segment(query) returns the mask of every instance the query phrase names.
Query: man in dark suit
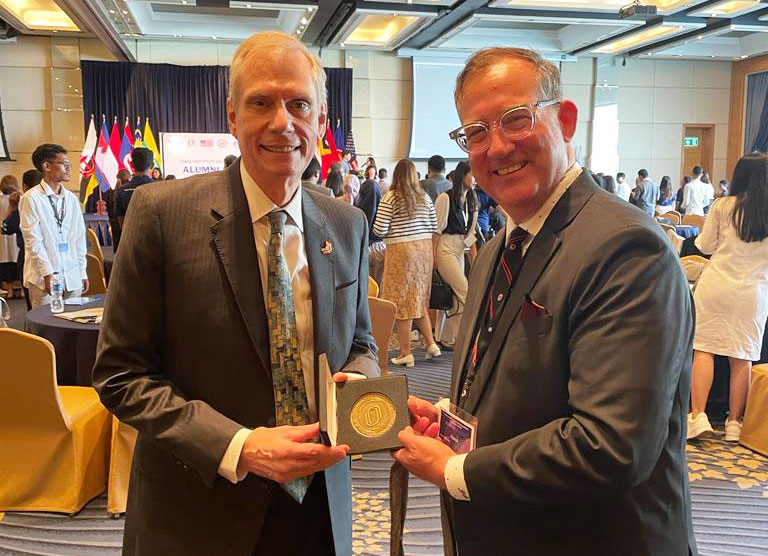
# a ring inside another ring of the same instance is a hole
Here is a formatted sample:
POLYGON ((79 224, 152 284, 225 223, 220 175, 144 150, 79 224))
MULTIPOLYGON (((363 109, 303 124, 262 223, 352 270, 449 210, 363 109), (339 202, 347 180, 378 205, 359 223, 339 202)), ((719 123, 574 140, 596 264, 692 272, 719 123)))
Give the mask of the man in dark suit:
POLYGON ((689 395, 693 319, 690 293, 676 257, 657 224, 646 215, 599 188, 575 161, 571 144, 577 121, 577 107, 561 98, 559 69, 532 51, 496 47, 474 54, 458 78, 455 97, 462 126, 451 135, 467 153, 477 182, 508 214, 507 226, 480 253, 472 271, 466 308, 455 352, 451 399, 478 419, 476 450, 459 455, 436 439, 436 409, 423 400, 409 400, 416 421, 399 435, 405 446, 395 455, 411 472, 443 488, 448 538, 446 553, 473 556, 497 554, 620 556, 679 556, 695 552, 685 453, 686 414, 689 395))
POLYGON ((326 125, 325 74, 319 62, 295 37, 273 32, 254 35, 240 46, 233 60, 227 112, 231 131, 239 142, 243 158, 222 171, 135 190, 127 216, 120 254, 112 275, 93 380, 104 404, 122 421, 138 429, 123 546, 125 555, 307 556, 351 554, 351 491, 348 446, 329 447, 310 441, 317 436, 318 355, 325 353, 337 381, 379 373, 367 306, 366 220, 358 210, 300 188, 300 178, 326 125))

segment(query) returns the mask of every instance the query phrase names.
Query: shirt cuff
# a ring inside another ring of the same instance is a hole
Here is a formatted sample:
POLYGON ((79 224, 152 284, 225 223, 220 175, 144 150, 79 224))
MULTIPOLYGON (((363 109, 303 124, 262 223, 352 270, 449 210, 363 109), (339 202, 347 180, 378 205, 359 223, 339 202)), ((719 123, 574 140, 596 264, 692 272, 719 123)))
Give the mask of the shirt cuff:
POLYGON ((237 473, 237 467, 244 444, 248 436, 252 431, 246 428, 242 428, 234 435, 219 465, 218 473, 231 482, 235 484, 244 479, 247 473, 237 473))
POLYGON ((444 477, 447 490, 452 497, 458 500, 469 501, 470 497, 463 470, 464 462, 468 454, 459 454, 448 459, 444 472, 444 477))

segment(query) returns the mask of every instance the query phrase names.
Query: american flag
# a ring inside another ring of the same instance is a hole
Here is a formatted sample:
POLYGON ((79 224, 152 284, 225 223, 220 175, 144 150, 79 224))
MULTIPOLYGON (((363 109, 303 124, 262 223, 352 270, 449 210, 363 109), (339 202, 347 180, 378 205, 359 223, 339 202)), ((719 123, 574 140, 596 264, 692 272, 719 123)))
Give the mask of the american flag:
POLYGON ((353 158, 356 156, 356 153, 354 140, 352 130, 350 129, 347 134, 345 145, 345 151, 351 154, 353 158))

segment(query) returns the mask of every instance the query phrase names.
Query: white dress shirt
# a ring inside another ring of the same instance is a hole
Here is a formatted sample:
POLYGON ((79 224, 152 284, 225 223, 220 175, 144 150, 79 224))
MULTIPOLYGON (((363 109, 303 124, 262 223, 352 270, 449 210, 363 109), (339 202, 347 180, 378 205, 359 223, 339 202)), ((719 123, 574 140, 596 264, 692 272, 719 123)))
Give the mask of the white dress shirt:
POLYGON ((685 212, 686 215, 697 215, 704 216, 704 208, 712 202, 708 191, 712 189, 710 185, 704 183, 698 178, 694 179, 685 186, 681 207, 685 212))
POLYGON ((82 289, 82 281, 87 278, 85 255, 87 251, 85 228, 82 211, 77 197, 62 186, 59 195, 55 194, 44 180, 38 185, 32 188, 21 197, 19 209, 20 213, 20 225, 25 245, 24 286, 34 286, 42 290, 45 286, 44 277, 59 272, 64 284, 64 291, 76 291, 82 289), (55 215, 63 216, 60 227, 55 215))
POLYGON ((631 188, 629 184, 625 181, 620 183, 618 181, 616 184, 616 195, 623 199, 624 201, 628 202, 631 194, 631 188))
MULTIPOLYGON (((508 242, 511 233, 518 226, 530 233, 522 245, 522 254, 524 255, 544 224, 556 204, 582 172, 582 168, 575 162, 567 171, 562 179, 536 213, 520 224, 516 224, 511 217, 507 219, 505 234, 508 242)), ((464 475, 464 462, 468 454, 459 454, 449 458, 444 471, 444 478, 448 492, 455 499, 467 501, 471 499, 464 475)), ((482 422, 477 425, 482 427, 482 422)))

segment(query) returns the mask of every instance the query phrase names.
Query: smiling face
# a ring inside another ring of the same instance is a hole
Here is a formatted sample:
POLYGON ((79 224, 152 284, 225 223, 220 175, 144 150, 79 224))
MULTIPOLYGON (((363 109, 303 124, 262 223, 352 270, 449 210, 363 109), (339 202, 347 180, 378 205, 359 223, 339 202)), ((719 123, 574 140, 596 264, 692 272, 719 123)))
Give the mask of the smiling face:
POLYGON ((270 52, 255 51, 242 61, 236 91, 227 104, 230 131, 238 140, 243 162, 249 174, 276 204, 281 205, 290 200, 300 183, 300 177, 315 152, 318 138, 326 126, 326 106, 319 106, 318 95, 311 77, 311 65, 306 55, 296 49, 270 52))
POLYGON ((498 202, 516 222, 521 222, 534 214, 543 204, 562 178, 573 161, 570 141, 575 129, 577 110, 573 103, 565 101, 558 105, 537 109, 536 124, 531 134, 522 139, 510 140, 495 125, 500 115, 510 108, 549 99, 541 98, 537 69, 531 62, 516 58, 503 58, 494 64, 470 76, 466 82, 463 93, 456 103, 462 125, 477 122, 493 123, 490 146, 486 152, 468 155, 477 185, 498 202))

